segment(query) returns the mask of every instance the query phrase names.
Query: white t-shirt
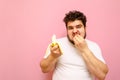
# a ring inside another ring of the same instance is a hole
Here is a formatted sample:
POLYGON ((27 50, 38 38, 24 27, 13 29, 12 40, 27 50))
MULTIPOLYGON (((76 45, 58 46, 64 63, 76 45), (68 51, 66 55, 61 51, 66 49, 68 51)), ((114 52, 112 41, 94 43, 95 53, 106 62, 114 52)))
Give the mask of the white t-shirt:
MULTIPOLYGON (((52 80, 93 80, 94 78, 89 72, 86 67, 86 65, 83 59, 80 54, 80 53, 68 39, 69 38, 65 37, 57 40, 60 45, 61 49, 62 47, 63 55, 60 56, 57 63, 56 67, 54 71, 52 80)), ((89 48, 98 59, 105 63, 104 59, 103 59, 101 51, 98 45, 95 43, 91 41, 86 39, 87 44, 89 48)), ((46 58, 50 53, 49 48, 48 46, 47 53, 44 58, 46 58)))

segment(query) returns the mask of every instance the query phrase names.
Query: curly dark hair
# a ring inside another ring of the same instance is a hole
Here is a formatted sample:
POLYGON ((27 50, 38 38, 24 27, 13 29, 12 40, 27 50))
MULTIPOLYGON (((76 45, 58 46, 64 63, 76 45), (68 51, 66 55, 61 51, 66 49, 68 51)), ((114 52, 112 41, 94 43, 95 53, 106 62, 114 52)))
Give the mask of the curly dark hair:
POLYGON ((67 27, 67 23, 70 21, 81 20, 84 26, 86 27, 86 23, 87 21, 86 17, 83 13, 79 11, 73 10, 74 11, 69 11, 69 12, 65 14, 65 16, 63 20, 65 23, 66 27, 67 27))

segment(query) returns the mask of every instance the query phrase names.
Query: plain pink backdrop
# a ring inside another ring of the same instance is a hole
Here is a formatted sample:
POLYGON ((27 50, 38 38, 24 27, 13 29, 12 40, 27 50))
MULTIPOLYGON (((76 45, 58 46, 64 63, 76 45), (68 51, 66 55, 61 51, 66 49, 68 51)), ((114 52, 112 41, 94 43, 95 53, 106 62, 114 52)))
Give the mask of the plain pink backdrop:
POLYGON ((68 0, 0 0, 0 80, 50 80, 50 78, 48 74, 43 74, 39 66, 39 63, 42 58, 44 54, 48 44, 50 43, 52 35, 56 34, 58 39, 59 38, 67 35, 66 34, 65 26, 62 20, 66 12, 70 10, 78 10, 82 11, 86 14, 87 18, 87 38, 96 42, 100 45, 101 49, 102 49, 103 55, 107 63, 109 68, 109 72, 106 78, 106 80, 119 80, 120 78, 119 74, 120 72, 120 66, 119 62, 120 58, 119 59, 120 53, 120 37, 119 39, 120 30, 119 32, 120 26, 120 0, 68 0))

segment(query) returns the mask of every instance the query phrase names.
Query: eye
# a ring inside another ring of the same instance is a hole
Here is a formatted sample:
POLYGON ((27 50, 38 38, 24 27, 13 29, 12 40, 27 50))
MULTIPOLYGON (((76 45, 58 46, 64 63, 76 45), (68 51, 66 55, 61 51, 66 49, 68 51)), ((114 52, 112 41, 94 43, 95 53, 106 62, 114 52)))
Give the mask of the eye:
POLYGON ((83 26, 81 25, 77 25, 76 28, 81 28, 83 26))
POLYGON ((68 30, 72 30, 74 28, 72 26, 68 26, 68 30))

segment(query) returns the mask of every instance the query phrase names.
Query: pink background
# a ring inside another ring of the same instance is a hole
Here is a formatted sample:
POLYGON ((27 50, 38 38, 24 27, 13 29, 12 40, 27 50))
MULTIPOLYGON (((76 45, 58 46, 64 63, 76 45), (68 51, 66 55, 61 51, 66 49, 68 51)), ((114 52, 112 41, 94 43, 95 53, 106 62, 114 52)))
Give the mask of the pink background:
POLYGON ((109 72, 106 78, 106 80, 119 80, 120 78, 119 73, 120 75, 120 66, 119 62, 120 58, 120 37, 119 39, 120 31, 120 0, 67 0, 0 0, 0 80, 49 80, 50 78, 48 74, 43 74, 39 66, 39 63, 43 56, 47 47, 51 40, 51 36, 55 33, 57 36, 57 38, 61 37, 66 35, 66 32, 64 24, 62 20, 63 20, 64 14, 70 10, 79 10, 83 11, 86 15, 88 19, 87 26, 87 38, 96 42, 100 45, 103 52, 103 56, 104 56, 109 68, 109 72))

